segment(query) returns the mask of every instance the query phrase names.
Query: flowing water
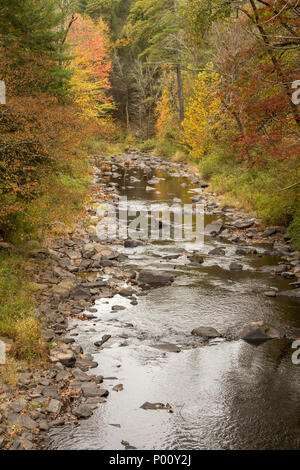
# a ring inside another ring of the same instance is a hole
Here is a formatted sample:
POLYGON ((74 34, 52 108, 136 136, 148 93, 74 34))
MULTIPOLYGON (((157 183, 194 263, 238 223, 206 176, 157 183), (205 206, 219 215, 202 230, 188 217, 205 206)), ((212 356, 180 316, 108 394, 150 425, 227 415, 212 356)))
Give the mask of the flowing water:
MULTIPOLYGON (((138 305, 132 305, 129 299, 120 296, 96 301, 98 323, 76 322, 79 342, 86 352, 92 353, 100 366, 91 373, 105 376, 104 386, 111 391, 108 401, 97 408, 92 418, 81 422, 78 427, 67 426, 51 433, 50 449, 99 449, 114 450, 125 449, 120 441, 125 440, 138 449, 184 450, 197 449, 296 449, 300 447, 300 404, 299 399, 300 365, 293 365, 291 358, 291 339, 300 335, 299 304, 287 299, 266 297, 263 293, 273 287, 286 291, 289 281, 256 272, 256 267, 278 263, 278 259, 261 256, 236 256, 235 251, 238 246, 216 238, 207 238, 203 248, 189 242, 154 242, 141 247, 128 249, 118 246, 118 250, 129 255, 124 267, 138 270, 143 268, 175 272, 177 277, 173 285, 151 290, 147 295, 138 298, 138 305), (263 320, 280 329, 288 338, 270 341, 259 346, 253 346, 241 340, 214 340, 204 347, 190 331, 198 326, 211 326, 227 337, 234 337, 248 322, 263 320), (185 249, 192 251, 199 248, 206 261, 201 267, 192 267, 185 256, 176 256, 185 249), (145 401, 169 403, 175 413, 165 410, 145 410, 140 408, 145 401), (93 344, 106 333, 112 335, 112 339, 99 351, 93 344), (215 246, 223 246, 226 250, 226 256, 205 256, 215 246), (228 266, 233 260, 244 264, 243 272, 231 272, 228 266), (169 352, 164 343, 173 343, 181 348, 181 353, 169 352), (123 305, 126 309, 112 313, 112 305, 123 305), (120 392, 112 391, 113 386, 121 383, 125 389, 120 392)), ((171 175, 165 170, 153 169, 152 174, 139 167, 126 171, 121 167, 117 170, 120 176, 108 174, 106 180, 120 183, 120 193, 127 196, 131 206, 140 208, 154 202, 172 202, 174 197, 190 204, 193 186, 187 178, 171 175), (153 175, 164 178, 156 186, 156 191, 146 191, 147 182, 153 175), (131 185, 131 176, 136 177, 141 181, 131 185)), ((218 215, 207 213, 205 223, 217 219, 218 215)), ((264 247, 256 247, 262 253, 264 247)))

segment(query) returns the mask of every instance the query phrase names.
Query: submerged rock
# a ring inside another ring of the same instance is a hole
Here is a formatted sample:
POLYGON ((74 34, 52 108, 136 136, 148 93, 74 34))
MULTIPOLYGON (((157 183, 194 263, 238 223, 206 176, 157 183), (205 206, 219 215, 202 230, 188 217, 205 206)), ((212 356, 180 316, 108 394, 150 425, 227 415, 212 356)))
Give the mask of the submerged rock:
POLYGON ((231 263, 229 267, 230 271, 241 271, 243 270, 243 266, 241 264, 233 262, 234 263, 231 263))
POLYGON ((193 266, 198 266, 203 264, 204 263, 204 259, 201 255, 197 254, 193 254, 193 255, 188 256, 188 258, 193 266))
POLYGON ((173 352, 177 353, 181 352, 181 349, 176 345, 172 343, 162 343, 160 344, 155 344, 151 345, 151 347, 168 352, 173 352))
POLYGON ((208 253, 210 255, 215 255, 224 256, 226 253, 224 248, 220 247, 217 247, 215 248, 208 253))
POLYGON ((280 338, 281 336, 280 331, 275 328, 269 325, 264 323, 262 320, 258 322, 253 322, 245 326, 239 335, 239 339, 242 339, 247 342, 252 343, 261 343, 273 339, 280 338))
POLYGON ((279 296, 284 297, 286 297, 290 299, 300 301, 300 288, 296 288, 296 289, 285 291, 283 291, 279 292, 279 296))
POLYGON ((221 337, 221 335, 215 328, 209 327, 199 327, 192 330, 191 334, 195 336, 198 336, 208 338, 216 338, 221 337))
POLYGON ((133 240, 129 239, 124 242, 124 247, 127 248, 135 248, 143 245, 143 242, 140 240, 133 240))
POLYGON ((154 287, 158 287, 162 286, 169 285, 175 280, 175 276, 170 274, 166 272, 154 271, 142 270, 139 274, 138 280, 140 284, 144 284, 149 285, 154 287))

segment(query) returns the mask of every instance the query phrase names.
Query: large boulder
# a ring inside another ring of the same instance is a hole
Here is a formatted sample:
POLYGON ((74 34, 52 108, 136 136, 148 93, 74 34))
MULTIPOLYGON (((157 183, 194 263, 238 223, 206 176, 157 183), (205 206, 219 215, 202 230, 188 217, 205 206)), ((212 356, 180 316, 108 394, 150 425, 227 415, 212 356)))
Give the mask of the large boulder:
POLYGON ((209 327, 199 327, 192 330, 191 334, 195 336, 198 336, 206 338, 214 338, 221 337, 221 335, 215 328, 209 327))
POLYGON ((149 285, 155 287, 170 285, 175 279, 174 275, 164 272, 156 271, 142 270, 139 274, 138 280, 140 284, 144 284, 149 285))
POLYGON ((239 335, 239 338, 247 342, 252 343, 261 343, 273 339, 280 338, 281 336, 280 331, 275 328, 269 325, 264 323, 262 320, 258 322, 253 322, 245 326, 239 335))

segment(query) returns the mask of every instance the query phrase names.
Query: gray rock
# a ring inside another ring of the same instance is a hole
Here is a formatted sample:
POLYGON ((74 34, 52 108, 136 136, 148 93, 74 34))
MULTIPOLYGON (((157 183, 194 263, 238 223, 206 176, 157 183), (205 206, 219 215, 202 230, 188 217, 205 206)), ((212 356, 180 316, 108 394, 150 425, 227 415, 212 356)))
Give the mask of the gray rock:
POLYGON ((27 406, 27 400, 23 398, 19 398, 10 405, 12 409, 15 413, 19 413, 24 410, 27 406))
POLYGON ((70 373, 64 370, 60 371, 56 376, 56 381, 58 382, 66 380, 70 378, 70 373))
POLYGON ((46 420, 44 419, 43 419, 39 421, 38 426, 41 431, 43 431, 47 432, 49 430, 49 426, 46 420))
POLYGON ((61 401, 55 399, 51 399, 48 405, 47 410, 49 413, 58 414, 60 413, 62 408, 62 404, 61 401))
POLYGON ((266 291, 265 294, 266 297, 272 297, 270 298, 275 297, 276 297, 277 293, 276 295, 276 291, 272 290, 270 291, 266 291))
POLYGON ((103 339, 94 343, 94 344, 96 347, 100 347, 104 345, 107 341, 109 341, 110 338, 111 340, 111 335, 105 335, 101 338, 103 339))
POLYGON ((85 245, 84 246, 82 250, 82 254, 84 258, 89 259, 93 257, 96 253, 96 249, 94 244, 90 243, 85 245))
POLYGON ((221 335, 215 328, 209 327, 199 327, 192 330, 191 334, 195 336, 198 336, 208 338, 216 338, 221 337, 221 335))
POLYGON ((200 255, 196 253, 192 255, 187 256, 193 266, 199 266, 203 264, 204 262, 204 258, 200 255))
POLYGON ((171 407, 162 403, 154 403, 146 402, 139 408, 141 408, 145 410, 152 410, 167 409, 171 407))
POLYGON ((113 387, 113 391, 119 392, 124 390, 124 388, 123 384, 119 384, 113 387))
POLYGON ((92 359, 82 357, 77 359, 75 365, 84 372, 88 371, 90 369, 98 367, 98 363, 97 362, 92 360, 92 359))
POLYGON ((140 284, 146 284, 155 287, 170 285, 173 281, 174 283, 175 276, 165 272, 155 271, 142 270, 139 274, 138 280, 140 284))
POLYGON ((83 383, 81 388, 82 388, 83 395, 86 397, 94 397, 99 396, 99 390, 98 386, 94 383, 92 382, 88 382, 90 383, 83 383))
POLYGON ((70 289, 65 288, 58 285, 59 286, 53 286, 52 291, 52 293, 53 297, 59 300, 64 300, 69 298, 70 294, 70 289))
POLYGON ((59 352, 52 352, 51 357, 50 355, 50 360, 53 364, 58 362, 67 367, 73 367, 76 361, 76 357, 73 351, 69 350, 65 351, 59 352))
POLYGON ((215 236, 219 234, 222 230, 223 226, 223 222, 221 221, 217 221, 207 225, 205 228, 205 235, 210 236, 215 236))
POLYGON ((36 429, 37 425, 33 419, 26 415, 10 414, 7 419, 9 425, 15 425, 27 430, 31 431, 35 429, 36 429))
POLYGON ((42 392, 43 396, 53 398, 57 398, 58 396, 58 392, 57 387, 51 386, 47 386, 49 387, 45 387, 42 392))
POLYGON ((74 369, 73 374, 74 378, 80 382, 90 382, 91 379, 89 375, 86 374, 79 369, 74 369))
POLYGON ((241 229, 247 229, 253 226, 255 222, 254 220, 250 220, 248 221, 239 221, 234 224, 236 228, 241 229))
POLYGON ((139 240, 133 240, 129 239, 124 242, 124 247, 127 248, 135 248, 139 246, 143 246, 143 242, 139 240))
POLYGON ((29 451, 34 449, 35 447, 33 443, 28 439, 22 436, 21 437, 17 437, 10 448, 10 450, 22 450, 29 451))
POLYGON ((112 311, 116 311, 125 310, 126 308, 127 307, 116 305, 112 307, 112 311))
POLYGON ((279 338, 281 337, 279 330, 269 325, 264 323, 262 320, 258 322, 253 322, 245 326, 239 335, 239 338, 247 342, 252 343, 260 343, 264 342, 268 340, 279 338))
POLYGON ((257 254, 257 250, 255 248, 251 247, 241 247, 236 249, 236 254, 239 255, 245 256, 248 255, 252 255, 257 254))
POLYGON ((234 262, 232 262, 229 267, 230 271, 241 271, 243 270, 243 266, 241 264, 234 262))
POLYGON ((82 404, 80 405, 74 409, 73 410, 73 414, 77 417, 86 419, 93 415, 93 411, 92 407, 86 404, 82 404))
POLYGON ((153 348, 168 352, 180 353, 181 351, 181 350, 176 344, 170 343, 162 343, 160 344, 152 344, 151 347, 153 347, 153 348))
POLYGON ((215 248, 208 253, 210 255, 217 255, 224 256, 226 253, 224 248, 220 247, 217 247, 215 248))
POLYGON ((285 291, 283 291, 279 292, 279 296, 288 298, 294 300, 300 301, 300 288, 296 288, 296 289, 285 291))
POLYGON ((268 228, 264 231, 263 236, 264 237, 266 238, 273 235, 277 233, 277 228, 275 227, 272 227, 268 228))

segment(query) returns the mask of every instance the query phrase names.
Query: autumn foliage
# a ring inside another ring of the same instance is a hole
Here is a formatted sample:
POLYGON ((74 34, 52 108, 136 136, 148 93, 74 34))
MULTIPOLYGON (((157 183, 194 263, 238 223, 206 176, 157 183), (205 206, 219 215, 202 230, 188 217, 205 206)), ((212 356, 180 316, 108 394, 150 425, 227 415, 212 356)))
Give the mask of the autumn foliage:
MULTIPOLYGON (((89 171, 84 149, 85 141, 90 138, 109 135, 113 132, 114 126, 110 113, 114 106, 109 94, 110 52, 106 26, 101 20, 96 23, 77 14, 76 20, 72 21, 70 30, 65 31, 67 40, 64 45, 61 40, 62 36, 48 31, 57 47, 57 54, 54 46, 43 44, 40 51, 36 50, 37 44, 32 44, 32 48, 25 46, 21 36, 19 41, 3 43, 0 49, 0 77, 4 78, 7 88, 7 104, 0 106, 0 231, 4 237, 10 236, 18 229, 22 238, 26 230, 30 234, 33 226, 47 226, 57 219, 65 220, 65 216, 73 205, 79 205, 79 199, 83 197, 84 183, 87 176, 81 171, 89 171)), ((37 11, 42 14, 43 9, 37 11)))
POLYGON ((73 56, 70 66, 72 73, 72 77, 70 82, 75 103, 77 103, 81 110, 80 115, 87 119, 94 118, 98 119, 106 116, 114 107, 113 101, 107 92, 110 90, 110 86, 109 75, 111 71, 110 52, 109 48, 108 29, 101 19, 96 24, 89 18, 84 18, 78 14, 76 21, 73 24, 69 36, 69 40, 72 45, 71 49, 73 56))

